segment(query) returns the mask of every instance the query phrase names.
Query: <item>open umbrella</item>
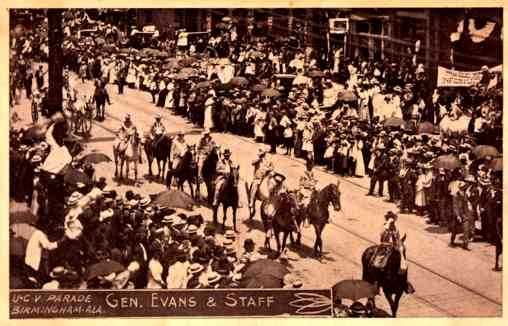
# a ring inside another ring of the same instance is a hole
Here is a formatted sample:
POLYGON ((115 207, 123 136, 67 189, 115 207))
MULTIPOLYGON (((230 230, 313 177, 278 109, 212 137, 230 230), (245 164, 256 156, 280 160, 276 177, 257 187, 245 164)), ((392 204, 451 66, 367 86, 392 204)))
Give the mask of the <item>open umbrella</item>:
POLYGON ((318 77, 324 77, 325 73, 319 70, 313 70, 308 73, 308 76, 313 78, 318 77))
POLYGON ((179 73, 175 75, 175 79, 180 80, 184 80, 189 78, 189 75, 183 72, 179 72, 179 73))
POLYGON ((180 73, 184 73, 190 76, 195 74, 196 73, 195 69, 189 67, 185 67, 180 70, 180 73))
POLYGON ((160 205, 165 207, 174 208, 181 208, 185 209, 192 210, 193 206, 197 205, 193 198, 187 194, 181 191, 173 190, 167 190, 158 194, 153 202, 154 205, 160 205))
POLYGON ((198 88, 206 88, 211 86, 211 83, 208 81, 205 81, 197 83, 195 87, 198 88))
POLYGON ((495 157, 499 156, 499 153, 495 147, 488 145, 478 145, 472 149, 472 153, 475 155, 477 159, 481 159, 486 157, 487 156, 495 157))
POLYGON ((503 162, 502 157, 500 157, 493 159, 489 164, 489 168, 493 170, 494 171, 502 171, 503 169, 503 162))
POLYGON ((460 161, 456 156, 450 155, 443 155, 438 157, 434 160, 433 165, 436 168, 442 168, 444 169, 451 170, 462 167, 462 163, 460 161))
POLYGON ((98 37, 100 38, 96 38, 95 40, 95 44, 99 46, 101 46, 107 43, 106 42, 103 38, 98 37))
POLYGON ((26 203, 20 203, 12 201, 11 200, 9 208, 9 225, 24 223, 31 224, 35 223, 38 219, 32 212, 30 208, 28 207, 26 203))
POLYGON ((283 283, 282 279, 269 275, 254 275, 256 276, 244 278, 244 277, 240 283, 240 288, 263 288, 267 289, 274 288, 283 288, 283 283))
POLYGON ((267 97, 278 97, 280 96, 280 92, 278 90, 271 88, 270 88, 262 91, 261 95, 267 97))
POLYGON ((115 273, 121 272, 126 269, 123 265, 116 261, 110 260, 105 260, 90 266, 87 271, 87 280, 90 280, 97 277, 102 276, 106 276, 110 274, 115 273))
POLYGON ((339 298, 342 299, 344 298, 356 301, 363 298, 371 298, 375 297, 378 293, 376 287, 369 283, 363 280, 344 280, 339 282, 332 287, 332 291, 334 300, 339 298))
POLYGON ((92 181, 88 175, 83 172, 73 168, 69 168, 65 170, 64 175, 64 181, 69 184, 72 184, 83 183, 86 185, 91 185, 92 181))
POLYGON ((248 266, 242 275, 246 278, 264 275, 269 275, 276 278, 283 279, 285 275, 289 273, 289 271, 285 266, 278 262, 270 259, 259 259, 248 266))
POLYGON ((182 65, 185 66, 189 66, 196 62, 197 62, 197 58, 193 57, 189 57, 182 59, 178 62, 182 65))
POLYGON ((419 124, 417 129, 419 134, 432 134, 435 130, 434 126, 432 123, 428 122, 424 122, 419 124))
POLYGON ((383 125, 386 127, 398 127, 403 126, 405 125, 405 121, 403 119, 394 117, 389 117, 384 120, 383 125))
POLYGON ((262 84, 257 84, 252 87, 252 91, 258 92, 262 92, 263 90, 267 89, 267 86, 266 86, 262 84))
POLYGON ((247 78, 243 77, 239 76, 241 77, 234 77, 231 81, 230 83, 235 86, 245 87, 246 86, 250 83, 249 82, 247 78))
POLYGON ((45 134, 46 130, 42 127, 36 125, 29 128, 23 133, 23 139, 26 140, 32 141, 41 140, 45 138, 45 134))
POLYGON ((82 157, 80 160, 83 164, 88 164, 86 163, 92 164, 96 164, 104 162, 111 162, 112 160, 106 154, 100 153, 91 153, 82 157))
POLYGON ((357 98, 356 94, 354 92, 350 91, 344 91, 340 93, 338 99, 347 102, 355 101, 357 98))

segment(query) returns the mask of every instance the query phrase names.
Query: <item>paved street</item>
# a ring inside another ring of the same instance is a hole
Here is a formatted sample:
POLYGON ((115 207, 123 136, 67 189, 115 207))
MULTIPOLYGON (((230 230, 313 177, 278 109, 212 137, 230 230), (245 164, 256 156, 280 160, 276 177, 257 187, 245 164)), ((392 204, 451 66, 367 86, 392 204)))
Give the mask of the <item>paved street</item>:
MULTIPOLYGON (((446 230, 426 224, 424 219, 415 215, 401 214, 397 223, 401 234, 407 233, 406 245, 409 262, 409 277, 416 290, 415 294, 403 296, 398 314, 403 317, 418 316, 501 316, 502 287, 502 273, 490 271, 494 263, 494 248, 484 243, 472 243, 469 251, 448 247, 449 235, 446 230)), ((367 197, 368 178, 340 178, 318 169, 316 173, 320 187, 341 181, 342 211, 337 213, 331 209, 331 223, 323 231, 324 258, 320 261, 313 258, 314 232, 312 228, 303 230, 302 247, 290 247, 289 264, 293 273, 299 277, 307 288, 328 288, 340 280, 350 278, 361 278, 361 267, 360 258, 364 249, 377 241, 384 221, 383 217, 387 210, 398 211, 395 206, 378 197, 367 197)), ((143 132, 148 130, 156 112, 161 112, 167 131, 185 130, 187 143, 196 143, 201 132, 181 118, 152 105, 150 94, 127 88, 125 95, 118 95, 115 85, 109 85, 108 89, 113 105, 106 108, 106 121, 93 124, 91 139, 87 140, 87 151, 96 151, 105 153, 112 157, 112 145, 115 131, 120 127, 123 118, 127 112, 131 113, 135 125, 143 132)), ((264 235, 258 215, 252 223, 247 222, 248 215, 244 181, 251 181, 253 170, 250 162, 255 158, 258 146, 253 140, 229 134, 213 133, 213 138, 219 144, 231 148, 233 160, 240 164, 241 183, 240 194, 243 207, 238 212, 240 236, 240 244, 249 236, 259 245, 263 244, 264 235)), ((97 176, 106 176, 109 185, 123 193, 129 189, 146 194, 153 194, 166 189, 161 183, 149 181, 146 177, 148 171, 145 160, 139 173, 140 187, 113 181, 114 162, 96 165, 97 176)), ((271 157, 277 170, 285 175, 289 186, 295 187, 304 168, 302 161, 278 154, 271 157)), ((29 102, 24 99, 15 109, 24 122, 30 121, 29 102)), ((75 81, 80 94, 92 94, 93 84, 75 81)), ((378 295, 377 303, 380 308, 389 311, 386 300, 378 295)), ((207 220, 211 220, 211 212, 206 208, 201 208, 207 220)), ((232 226, 230 215, 226 225, 232 226)))

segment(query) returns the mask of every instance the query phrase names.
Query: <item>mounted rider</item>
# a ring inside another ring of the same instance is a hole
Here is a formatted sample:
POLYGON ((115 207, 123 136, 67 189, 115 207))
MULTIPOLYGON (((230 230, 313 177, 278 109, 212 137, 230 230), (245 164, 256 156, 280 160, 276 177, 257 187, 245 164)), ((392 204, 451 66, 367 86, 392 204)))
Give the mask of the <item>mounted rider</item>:
POLYGON ((202 182, 203 179, 202 172, 203 163, 211 152, 216 148, 216 143, 212 138, 208 129, 205 129, 202 133, 200 139, 198 143, 197 154, 198 179, 198 182, 202 182))
MULTIPOLYGON (((313 170, 313 161, 308 159, 306 162, 306 169, 304 173, 300 178, 298 192, 297 191, 298 196, 297 196, 300 207, 300 209, 304 209, 308 207, 313 194, 317 191, 316 187, 318 182, 314 175, 313 170)), ((309 223, 307 214, 303 214, 305 215, 304 224, 305 227, 308 227, 309 223)))
POLYGON ((231 152, 229 148, 224 148, 221 156, 217 164, 216 170, 215 189, 214 198, 212 206, 218 206, 219 202, 219 195, 222 189, 226 182, 228 177, 231 173, 233 168, 237 166, 231 159, 231 152))
POLYGON ((274 169, 272 161, 267 157, 267 151, 261 148, 258 151, 258 158, 251 163, 254 167, 254 175, 252 184, 252 188, 250 193, 249 204, 251 209, 253 208, 259 188, 264 178, 272 174, 274 169))
MULTIPOLYGON (((189 150, 189 147, 185 140, 184 134, 183 131, 179 131, 177 136, 175 140, 172 142, 171 153, 172 171, 176 170, 180 167, 182 160, 185 155, 189 150)), ((176 181, 177 180, 173 179, 173 186, 176 186, 176 181)))
POLYGON ((371 259, 371 265, 376 268, 383 269, 386 265, 389 258, 394 250, 399 250, 401 242, 400 234, 395 224, 398 217, 395 213, 390 211, 385 214, 385 222, 382 231, 380 235, 380 243, 371 259))
POLYGON ((159 142, 162 138, 166 131, 165 127, 162 122, 162 118, 161 114, 158 113, 155 118, 155 120, 151 127, 150 132, 153 142, 154 148, 156 148, 157 147, 159 142))
POLYGON ((116 134, 116 137, 114 145, 115 148, 118 148, 119 152, 124 152, 127 147, 128 142, 130 141, 132 136, 136 134, 137 130, 137 129, 134 125, 131 119, 131 115, 128 113, 125 117, 121 127, 119 129, 116 134))

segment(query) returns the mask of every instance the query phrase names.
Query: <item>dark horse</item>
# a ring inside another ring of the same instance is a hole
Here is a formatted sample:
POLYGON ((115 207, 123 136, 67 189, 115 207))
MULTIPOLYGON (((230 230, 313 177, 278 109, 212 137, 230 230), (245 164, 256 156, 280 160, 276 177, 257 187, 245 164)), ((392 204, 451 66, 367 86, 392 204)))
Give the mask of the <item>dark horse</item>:
POLYGON ((175 169, 169 170, 167 174, 166 185, 168 189, 171 187, 173 177, 177 178, 177 188, 183 191, 183 186, 186 181, 190 189, 191 195, 194 199, 194 185, 197 184, 197 165, 194 159, 195 155, 195 145, 189 147, 189 149, 184 155, 179 165, 175 169))
MULTIPOLYGON (((238 232, 236 226, 236 221, 239 198, 238 197, 239 166, 231 167, 231 173, 226 176, 226 180, 221 189, 216 190, 219 191, 218 198, 218 205, 213 206, 213 221, 216 225, 218 219, 217 216, 218 206, 222 204, 223 210, 223 221, 222 225, 224 230, 227 217, 227 209, 231 206, 233 213, 233 228, 235 232, 238 232)), ((212 194, 213 197, 213 191, 212 194)))
POLYGON ((372 266, 371 261, 373 256, 377 250, 378 244, 367 248, 362 255, 363 276, 363 280, 382 288, 385 296, 390 306, 392 312, 392 316, 395 317, 398 309, 400 299, 404 291, 405 292, 412 293, 414 290, 408 285, 408 275, 406 259, 406 249, 404 243, 406 239, 406 234, 401 239, 399 248, 395 248, 386 263, 386 266, 382 269, 372 266))
MULTIPOLYGON (((213 183, 215 175, 218 159, 219 161, 219 156, 216 149, 212 149, 206 158, 203 163, 201 172, 203 179, 202 181, 204 182, 207 190, 207 201, 210 206, 213 200, 213 194, 214 190, 213 183)), ((198 182, 197 188, 197 192, 200 193, 199 190, 200 185, 198 182)))
POLYGON ((152 176, 153 175, 152 168, 152 163, 155 158, 158 168, 157 179, 164 177, 166 169, 166 165, 169 160, 170 154, 171 152, 172 138, 167 134, 160 136, 160 140, 157 141, 151 137, 145 135, 144 140, 144 148, 147 158, 149 170, 149 175, 152 176), (162 164, 162 170, 161 167, 161 162, 162 164))
MULTIPOLYGON (((302 222, 304 217, 308 217, 309 221, 314 227, 316 238, 314 246, 315 255, 318 257, 322 257, 322 242, 321 235, 325 226, 329 220, 329 213, 328 208, 331 202, 335 211, 341 211, 340 193, 339 189, 340 181, 336 184, 330 184, 323 188, 322 190, 314 192, 311 197, 309 205, 307 207, 300 210, 300 214, 302 222)), ((300 238, 296 241, 299 242, 300 238)))
MULTIPOLYGON (((261 216, 266 233, 265 244, 266 248, 270 249, 270 238, 269 233, 272 229, 277 245, 277 254, 279 255, 284 251, 288 236, 293 232, 300 234, 300 226, 301 220, 298 220, 298 205, 295 194, 290 192, 284 192, 275 195, 269 200, 264 200, 261 205, 261 216), (272 217, 266 214, 266 206, 271 204, 274 208, 274 213, 272 217), (282 245, 281 242, 280 235, 282 232, 282 245)), ((291 239, 294 244, 292 235, 291 239)))

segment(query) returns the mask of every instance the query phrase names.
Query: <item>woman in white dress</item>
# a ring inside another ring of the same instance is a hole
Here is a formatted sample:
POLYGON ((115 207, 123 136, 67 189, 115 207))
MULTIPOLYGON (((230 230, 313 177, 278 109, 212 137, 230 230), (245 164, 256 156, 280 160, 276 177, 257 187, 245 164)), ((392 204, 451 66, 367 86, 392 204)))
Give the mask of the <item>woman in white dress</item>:
POLYGON ((315 160, 314 159, 314 146, 313 141, 314 131, 313 124, 309 121, 305 126, 303 132, 302 141, 303 139, 302 150, 307 152, 307 159, 315 160))
POLYGON ((254 123, 254 135, 257 142, 263 142, 264 140, 265 134, 264 129, 266 122, 266 112, 262 110, 258 110, 256 114, 255 120, 254 123))
POLYGON ((210 130, 214 128, 213 117, 213 107, 215 103, 215 99, 213 95, 212 95, 205 101, 204 122, 203 128, 210 130))
POLYGON ((416 184, 415 205, 417 205, 418 215, 422 216, 425 210, 428 203, 428 199, 426 193, 431 185, 432 181, 432 173, 430 164, 424 164, 421 168, 416 184))
POLYGON ((166 87, 167 91, 168 89, 168 93, 166 96, 164 107, 164 108, 169 109, 173 109, 174 107, 174 100, 173 95, 174 85, 172 81, 169 81, 166 87))
POLYGON ((363 158, 363 151, 362 153, 363 146, 363 142, 360 137, 360 135, 356 135, 356 137, 353 143, 350 154, 353 159, 356 163, 355 171, 354 172, 354 176, 359 177, 364 177, 365 175, 365 166, 363 158))

